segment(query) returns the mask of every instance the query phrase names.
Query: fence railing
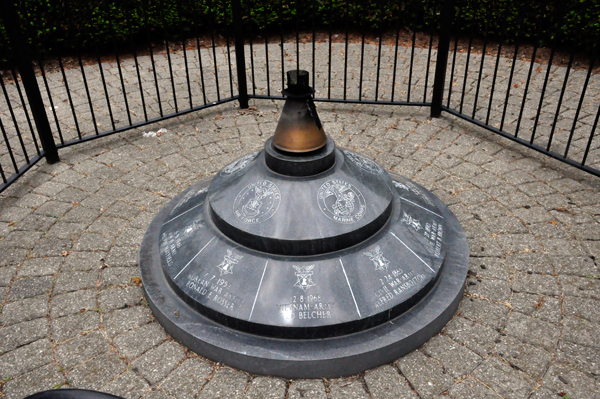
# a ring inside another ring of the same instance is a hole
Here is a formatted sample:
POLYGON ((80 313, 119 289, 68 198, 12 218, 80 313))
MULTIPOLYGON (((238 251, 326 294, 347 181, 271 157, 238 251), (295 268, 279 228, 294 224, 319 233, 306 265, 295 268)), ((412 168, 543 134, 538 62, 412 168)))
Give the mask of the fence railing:
MULTIPOLYGON (((600 142, 596 137, 600 108, 600 75, 596 72, 593 53, 586 65, 574 51, 561 60, 563 53, 536 46, 539 41, 528 39, 509 44, 503 40, 502 33, 461 36, 454 16, 462 10, 447 0, 439 7, 426 8, 440 21, 437 27, 418 32, 402 26, 372 28, 347 18, 344 24, 320 26, 316 21, 322 1, 312 0, 294 2, 296 21, 281 18, 279 24, 250 25, 239 0, 234 0, 218 30, 211 22, 194 25, 174 36, 165 31, 162 42, 154 43, 150 31, 144 43, 135 43, 133 39, 112 43, 112 52, 87 44, 85 57, 76 45, 69 54, 59 54, 53 58, 42 57, 34 37, 30 45, 25 44, 17 7, 10 2, 3 2, 0 8, 14 58, 0 78, 0 162, 1 192, 43 157, 56 163, 61 148, 227 102, 238 100, 241 108, 248 107, 248 99, 282 99, 285 71, 298 68, 310 70, 316 101, 430 107, 433 118, 449 113, 600 177, 600 142), (300 30, 299 7, 314 17, 300 30)), ((147 0, 149 5, 161 5, 160 0, 147 0)))

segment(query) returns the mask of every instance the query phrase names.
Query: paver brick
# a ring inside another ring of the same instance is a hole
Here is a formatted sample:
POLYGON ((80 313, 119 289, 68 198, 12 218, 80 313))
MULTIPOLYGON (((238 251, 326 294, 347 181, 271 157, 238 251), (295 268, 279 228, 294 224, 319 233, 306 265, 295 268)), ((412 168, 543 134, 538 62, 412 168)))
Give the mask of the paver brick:
POLYGON ((432 398, 436 395, 448 390, 454 383, 454 378, 450 376, 442 366, 419 351, 414 351, 398 360, 396 363, 403 375, 416 390, 419 395, 424 398, 432 398))
POLYGON ((321 380, 298 380, 289 386, 288 391, 288 398, 291 399, 307 398, 322 399, 326 399, 327 395, 325 391, 325 386, 321 380))
POLYGON ((536 382, 524 373, 515 370, 507 364, 495 357, 489 357, 474 371, 473 376, 502 396, 511 399, 523 399, 528 398, 536 386, 536 382))
MULTIPOLYGON (((20 268, 18 274, 19 277, 31 277, 51 275, 56 274, 59 270, 64 259, 63 257, 49 257, 45 258, 31 258, 26 260, 20 268)), ((0 275, 1 277, 3 269, 0 269, 0 275)), ((2 283, 2 279, 0 278, 0 286, 2 283)))
POLYGON ((66 369, 70 369, 75 366, 94 357, 109 351, 110 349, 110 343, 104 332, 98 330, 77 337, 56 346, 56 353, 61 364, 66 369))
POLYGON ((158 347, 148 352, 131 363, 133 370, 141 375, 148 381, 153 384, 162 380, 185 358, 185 354, 181 346, 168 340, 158 347))
POLYGON ((69 380, 76 388, 97 390, 107 382, 111 380, 120 372, 126 368, 126 364, 119 357, 115 352, 108 352, 90 360, 68 372, 69 380))
POLYGON ((33 370, 54 360, 51 344, 48 339, 42 339, 0 355, 0 379, 5 380, 33 370))
POLYGON ((52 389, 65 383, 65 377, 58 366, 54 363, 50 363, 18 377, 7 382, 3 390, 4 394, 7 399, 21 399, 27 396, 40 391, 52 389))
POLYGON ((4 327, 26 321, 33 320, 48 315, 48 307, 49 299, 48 295, 40 295, 38 296, 8 303, 2 308, 2 312, 0 322, 4 327))
POLYGON ((364 385, 361 379, 355 378, 347 378, 343 379, 339 379, 331 381, 329 388, 329 397, 332 399, 340 399, 344 398, 355 399, 365 399, 369 398, 369 396, 365 389, 364 385))
MULTIPOLYGON (((203 360, 196 358, 186 360, 176 369, 160 384, 160 388, 174 397, 184 399, 194 399, 207 382, 214 371, 213 367, 203 360)), ((285 383, 284 385, 284 393, 285 391, 285 383)))
POLYGON ((82 333, 95 330, 100 326, 100 316, 98 312, 94 311, 84 311, 86 312, 69 315, 51 320, 52 332, 52 338, 55 343, 59 343, 63 341, 74 337, 82 333))
MULTIPOLYGON (((100 390, 104 392, 122 397, 126 399, 138 399, 150 390, 150 385, 140 376, 132 371, 128 370, 119 375, 118 377, 104 385, 100 390)), ((144 398, 158 399, 157 395, 151 396, 147 394, 144 398)), ((162 394, 164 399, 169 399, 166 395, 162 394)))
POLYGON ((399 397, 408 399, 419 398, 410 387, 405 378, 399 374, 397 370, 391 366, 387 365, 369 371, 365 374, 364 379, 369 392, 374 399, 400 398, 399 397))

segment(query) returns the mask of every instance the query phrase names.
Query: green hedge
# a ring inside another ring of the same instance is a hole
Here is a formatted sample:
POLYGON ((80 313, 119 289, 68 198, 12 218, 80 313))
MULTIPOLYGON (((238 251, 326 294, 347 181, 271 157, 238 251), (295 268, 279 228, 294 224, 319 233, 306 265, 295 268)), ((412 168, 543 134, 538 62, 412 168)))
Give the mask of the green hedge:
MULTIPOLYGON (((198 32, 225 31, 231 23, 230 1, 183 0, 23 0, 18 4, 25 36, 40 56, 54 56, 59 53, 63 55, 79 50, 83 52, 95 51, 96 46, 102 51, 116 46, 146 45, 149 41, 156 42, 164 39, 177 40, 184 36, 191 37, 198 32)), ((488 0, 478 1, 455 0, 457 15, 455 27, 465 33, 472 32, 477 35, 502 36, 505 41, 514 41, 519 35, 529 41, 586 51, 596 47, 600 38, 600 0, 488 0)), ((394 0, 363 1, 323 0, 298 0, 298 8, 294 0, 242 0, 245 27, 255 33, 267 26, 272 34, 279 34, 281 27, 286 31, 295 30, 296 24, 309 30, 315 25, 317 29, 330 28, 343 31, 348 26, 351 30, 363 27, 374 30, 394 28, 398 26, 419 30, 437 29, 439 22, 439 11, 442 1, 394 0)), ((2 24, 0 30, 0 58, 6 62, 11 53, 2 24)))

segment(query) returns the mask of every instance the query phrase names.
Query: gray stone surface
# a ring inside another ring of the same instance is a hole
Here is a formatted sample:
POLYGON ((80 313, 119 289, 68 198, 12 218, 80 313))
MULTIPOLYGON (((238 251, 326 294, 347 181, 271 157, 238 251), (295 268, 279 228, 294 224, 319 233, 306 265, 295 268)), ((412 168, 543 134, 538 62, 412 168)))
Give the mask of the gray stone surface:
MULTIPOLYGON (((34 391, 67 385, 91 386, 129 398, 159 399, 238 396, 274 398, 301 397, 295 387, 322 397, 465 398, 551 398, 562 392, 573 398, 597 397, 600 369, 599 312, 600 291, 599 246, 600 180, 447 115, 429 120, 427 108, 336 104, 317 104, 325 129, 339 145, 351 147, 374 158, 390 169, 422 183, 451 206, 466 230, 471 249, 469 284, 458 314, 439 335, 395 365, 389 365, 347 379, 303 382, 251 376, 220 367, 189 355, 181 345, 171 341, 144 304, 138 281, 137 253, 140 237, 162 204, 197 180, 213 173, 234 158, 260 148, 273 132, 282 103, 256 100, 251 105, 257 108, 240 112, 234 102, 60 150, 60 163, 47 166, 42 160, 0 196, 0 366, 12 379, 0 383, 0 397, 19 399, 34 391), (168 131, 159 137, 143 137, 143 133, 164 127, 168 131), (190 382, 186 370, 196 368, 202 377, 190 382)), ((555 135, 560 151, 583 81, 576 71, 555 135)), ((576 134, 588 131, 597 110, 597 97, 584 100, 582 124, 576 131, 572 156, 580 156, 587 142, 576 134)), ((94 132, 84 89, 72 91, 83 134, 94 132)), ((57 100, 57 111, 66 140, 77 137, 69 105, 57 100)), ((396 93, 406 94, 408 76, 403 68, 410 59, 410 48, 400 47, 396 93)), ((124 126, 128 120, 118 85, 110 88, 117 126, 124 126)), ((520 137, 529 138, 537 103, 528 98, 520 137)), ((154 87, 149 57, 140 57, 144 87, 154 87)), ((543 114, 553 110, 544 105, 536 140, 544 140, 552 121, 543 114)), ((48 73, 49 85, 61 100, 65 93, 61 75, 48 73)), ((137 85, 133 60, 123 59, 129 90, 137 85)), ((384 48, 381 80, 390 77, 393 53, 384 48)), ((156 57, 160 79, 169 79, 165 52, 156 57)), ((111 128, 104 102, 96 117, 102 131, 111 128)), ((349 65, 359 65, 360 45, 349 43, 349 65)), ((328 84, 325 73, 316 75, 317 96, 324 96, 328 84)), ((363 86, 364 94, 374 96, 374 74, 367 73, 363 86)), ((553 67, 549 89, 560 88, 561 67, 553 67)), ((505 129, 515 131, 516 119, 511 98, 505 129)), ((67 70, 70 85, 82 87, 80 70, 67 70)), ((132 119, 142 118, 140 99, 131 97, 132 119)), ((526 79, 528 64, 518 61, 516 71, 520 85, 526 79)), ((541 87, 545 66, 533 72, 532 89, 541 87)), ((490 84, 491 57, 485 57, 483 88, 490 84)), ((115 62, 103 68, 113 82, 119 82, 115 62)), ((509 76, 510 60, 502 58, 498 76, 509 76)), ((100 79, 97 65, 84 66, 89 79, 100 79)), ((266 75, 256 74, 257 92, 265 93, 266 75)), ((254 46, 255 64, 264 63, 264 47, 254 46)), ((176 77, 177 94, 187 90, 184 74, 176 77)), ((279 87, 277 65, 271 65, 272 90, 279 87)), ((332 81, 332 95, 341 96, 340 74, 332 81)), ((457 54, 457 80, 464 69, 465 54, 457 54)), ((227 70, 223 70, 221 96, 228 96, 227 70)), ((595 73, 587 93, 600 93, 595 73)), ((597 148, 592 148, 590 165, 600 165, 597 148)), ((217 47, 217 60, 226 66, 226 51, 217 47)), ((146 98, 148 107, 158 113, 153 93, 146 98)), ((333 43, 334 53, 343 58, 344 44, 333 43)), ((465 105, 471 106, 475 90, 468 88, 465 105)), ((102 85, 93 85, 92 92, 104 99, 102 85)), ((163 102, 165 112, 174 112, 172 100, 163 102)), ((381 84, 380 99, 390 95, 389 88, 381 84)), ((172 52, 172 58, 183 65, 182 52, 172 52)), ((0 144, 0 164, 5 165, 7 155, 0 144)), ((216 88, 206 93, 210 102, 216 100, 216 88)), ((349 94, 357 95, 358 85, 348 85, 349 94)), ((426 65, 417 57, 420 78, 426 65)), ((490 123, 500 123, 493 108, 490 123)), ((204 59, 212 61, 212 54, 202 49, 204 59)), ((12 124, 5 124, 11 139, 14 135, 12 124)), ((195 105, 202 94, 193 88, 195 105)), ((3 102, 0 114, 10 120, 3 102)), ((16 110, 21 122, 26 124, 22 110, 16 110)), ((8 82, 9 95, 15 96, 14 87, 8 82)), ((471 71, 480 56, 473 54, 471 71)), ((317 56, 326 48, 317 43, 317 56)), ((294 53, 293 46, 284 45, 286 52, 294 53)), ((268 45, 273 55, 277 45, 268 45)), ((376 49, 366 46, 366 55, 376 49)), ((512 90, 523 96, 521 87, 512 90)), ((334 59, 334 69, 342 64, 334 59)))

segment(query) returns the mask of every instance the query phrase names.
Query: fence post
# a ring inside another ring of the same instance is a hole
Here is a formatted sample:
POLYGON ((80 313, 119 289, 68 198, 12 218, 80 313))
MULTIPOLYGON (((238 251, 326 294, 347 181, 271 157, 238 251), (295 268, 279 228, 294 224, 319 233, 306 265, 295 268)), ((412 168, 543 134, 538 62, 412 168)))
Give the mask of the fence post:
MULTIPOLYGON (((32 60, 29 50, 28 45, 24 39, 20 24, 20 19, 13 0, 0 1, 0 8, 6 32, 8 37, 17 62, 17 66, 21 76, 22 81, 42 146, 46 160, 50 165, 59 161, 57 149, 41 95, 35 74, 32 65, 32 60)), ((32 131, 32 135, 36 134, 32 131)))
POLYGON ((232 5, 233 23, 234 27, 236 68, 237 72, 238 84, 239 104, 242 109, 248 108, 248 95, 245 58, 244 39, 244 35, 242 21, 241 4, 240 0, 232 0, 231 5, 232 5))
POLYGON ((443 3, 441 13, 441 22, 438 47, 436 67, 434 80, 432 101, 431 108, 431 117, 440 117, 444 91, 448 57, 449 53, 450 38, 453 20, 455 11, 454 8, 453 0, 445 0, 443 3))

